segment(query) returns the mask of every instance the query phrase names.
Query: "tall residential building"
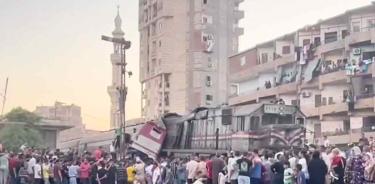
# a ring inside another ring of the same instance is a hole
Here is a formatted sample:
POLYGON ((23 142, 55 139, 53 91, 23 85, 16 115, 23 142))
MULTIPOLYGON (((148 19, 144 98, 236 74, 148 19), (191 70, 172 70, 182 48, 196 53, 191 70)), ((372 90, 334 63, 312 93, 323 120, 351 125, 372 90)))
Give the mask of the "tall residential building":
MULTIPOLYGON (((333 144, 338 144, 342 145, 353 142, 358 142, 362 132, 369 136, 375 136, 375 97, 374 93, 375 75, 375 4, 347 11, 343 14, 321 21, 316 24, 302 28, 294 32, 260 44, 243 52, 235 54, 229 58, 231 93, 229 100, 229 106, 241 106, 253 104, 282 102, 288 105, 298 105, 306 116, 305 125, 307 137, 311 143, 322 143, 322 136, 327 136, 329 141, 333 144)), ((249 125, 250 130, 256 128, 256 120, 248 115, 240 119, 249 125)), ((247 109, 247 114, 251 113, 251 109, 247 109)), ((239 125, 242 129, 237 131, 246 131, 239 125)), ((238 120, 234 123, 241 124, 238 120)))
POLYGON ((227 57, 238 51, 238 37, 243 34, 243 29, 238 27, 238 21, 244 17, 244 12, 238 9, 239 5, 244 0, 139 0, 139 21, 140 43, 140 81, 142 85, 142 116, 148 119, 156 118, 165 113, 172 112, 183 114, 198 107, 213 107, 227 103, 227 57))
MULTIPOLYGON (((120 44, 114 43, 113 44, 114 50, 110 57, 111 62, 112 66, 112 83, 107 89, 111 101, 110 114, 110 128, 119 128, 121 125, 119 104, 121 103, 120 100, 120 94, 118 90, 118 89, 121 85, 121 66, 118 64, 122 62, 121 61, 120 44)), ((124 33, 121 28, 122 22, 119 12, 119 8, 116 16, 114 21, 115 25, 115 28, 112 33, 113 38, 118 38, 123 39, 124 37, 124 33)))

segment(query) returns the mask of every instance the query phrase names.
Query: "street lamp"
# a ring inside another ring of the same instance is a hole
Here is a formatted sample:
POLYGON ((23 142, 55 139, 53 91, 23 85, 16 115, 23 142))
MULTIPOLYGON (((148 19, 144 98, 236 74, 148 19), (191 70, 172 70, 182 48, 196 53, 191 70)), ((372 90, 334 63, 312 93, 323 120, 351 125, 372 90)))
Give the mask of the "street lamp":
MULTIPOLYGON (((124 136, 125 134, 125 126, 126 128, 125 121, 125 105, 127 93, 126 80, 126 74, 131 75, 132 73, 126 71, 126 65, 127 65, 126 61, 126 57, 125 53, 126 49, 129 49, 131 45, 131 41, 127 41, 123 38, 115 38, 102 35, 101 38, 104 41, 106 41, 114 43, 119 45, 120 47, 120 62, 115 64, 120 66, 121 70, 121 76, 120 85, 116 87, 116 89, 119 93, 119 122, 121 123, 121 127, 123 130, 123 134, 124 136)), ((121 144, 123 152, 121 152, 125 155, 126 155, 127 147, 125 140, 125 136, 123 140, 122 138, 122 144, 121 144)))

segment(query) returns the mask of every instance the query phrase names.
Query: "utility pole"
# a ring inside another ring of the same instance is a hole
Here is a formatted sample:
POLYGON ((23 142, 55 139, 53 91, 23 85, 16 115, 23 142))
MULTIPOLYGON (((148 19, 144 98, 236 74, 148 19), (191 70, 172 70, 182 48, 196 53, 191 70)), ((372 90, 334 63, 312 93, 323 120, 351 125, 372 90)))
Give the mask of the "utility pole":
POLYGON ((1 113, 0 116, 3 116, 4 108, 5 108, 6 98, 7 92, 8 82, 8 78, 6 78, 5 88, 4 93, 2 96, 3 96, 2 107, 1 113))
POLYGON ((111 42, 119 45, 120 55, 120 62, 115 64, 119 66, 120 66, 121 73, 120 81, 120 85, 116 87, 116 89, 119 93, 119 122, 121 122, 122 136, 120 149, 123 156, 126 156, 126 154, 128 146, 126 141, 125 140, 125 126, 126 128, 125 119, 125 105, 127 93, 126 78, 126 74, 132 75, 131 74, 131 72, 126 71, 126 64, 127 66, 126 59, 126 49, 129 49, 131 45, 131 41, 127 41, 123 38, 114 38, 106 36, 102 36, 101 38, 104 42, 105 41, 111 42))

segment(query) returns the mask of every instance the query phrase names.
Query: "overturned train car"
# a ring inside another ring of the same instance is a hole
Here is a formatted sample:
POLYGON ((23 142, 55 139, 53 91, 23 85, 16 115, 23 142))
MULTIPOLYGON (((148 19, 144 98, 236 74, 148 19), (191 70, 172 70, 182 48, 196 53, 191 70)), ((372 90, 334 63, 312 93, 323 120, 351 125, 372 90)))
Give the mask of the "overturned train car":
POLYGON ((291 147, 302 147, 305 139, 305 133, 304 124, 305 116, 296 106, 277 104, 253 104, 235 107, 219 108, 199 108, 194 110, 191 114, 184 116, 180 116, 176 114, 166 114, 162 119, 166 127, 167 132, 167 136, 163 146, 163 151, 167 152, 182 153, 214 153, 225 152, 228 150, 234 150, 245 151, 257 148, 272 149, 276 150, 291 147))

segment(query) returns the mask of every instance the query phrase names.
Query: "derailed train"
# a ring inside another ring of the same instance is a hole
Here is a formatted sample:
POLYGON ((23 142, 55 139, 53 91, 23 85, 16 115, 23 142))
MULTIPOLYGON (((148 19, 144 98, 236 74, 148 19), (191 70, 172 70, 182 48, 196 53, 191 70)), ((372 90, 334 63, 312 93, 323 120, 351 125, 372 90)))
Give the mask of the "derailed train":
POLYGON ((305 115, 295 106, 279 104, 254 104, 235 107, 211 108, 200 108, 196 109, 190 114, 186 116, 180 116, 176 114, 168 114, 163 117, 162 121, 166 127, 167 135, 163 145, 163 151, 169 152, 186 153, 194 152, 209 153, 225 152, 229 150, 236 150, 243 151, 255 148, 276 149, 280 149, 290 147, 301 147, 304 145, 305 135, 304 123, 305 115))
MULTIPOLYGON (((152 157, 156 157, 160 152, 169 153, 185 154, 196 153, 215 153, 226 152, 229 150, 236 150, 243 151, 255 148, 276 149, 280 149, 290 147, 301 147, 304 145, 305 135, 304 123, 305 117, 303 113, 295 106, 279 104, 253 104, 234 107, 208 108, 198 108, 186 115, 182 116, 177 114, 171 113, 165 115, 158 121, 143 122, 135 126, 127 127, 127 132, 133 133, 131 148, 141 152, 152 157)), ((114 136, 108 132, 108 135, 97 135, 95 139, 90 138, 91 141, 85 140, 81 140, 78 147, 93 148, 98 146, 109 147, 114 136)))

